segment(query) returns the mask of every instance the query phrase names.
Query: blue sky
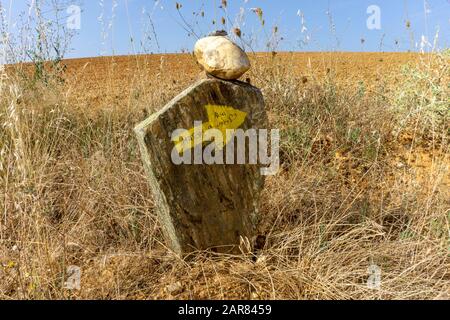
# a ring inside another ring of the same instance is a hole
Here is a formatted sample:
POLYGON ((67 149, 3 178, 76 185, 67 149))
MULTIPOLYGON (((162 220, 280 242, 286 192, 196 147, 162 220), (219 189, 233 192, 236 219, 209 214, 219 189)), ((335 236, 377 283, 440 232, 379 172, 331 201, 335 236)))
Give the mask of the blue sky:
MULTIPOLYGON (((228 0, 226 30, 238 25, 244 34, 247 44, 253 38, 252 46, 255 51, 265 50, 267 42, 271 39, 274 26, 278 26, 278 50, 311 51, 405 51, 419 47, 423 35, 431 42, 439 28, 439 48, 448 48, 450 37, 450 0, 286 0, 228 0), (371 17, 374 11, 367 11, 372 4, 380 9, 380 29, 368 29, 367 20, 371 17), (264 29, 252 8, 262 8, 265 23, 264 29), (406 21, 410 21, 411 29, 406 28, 406 21)), ((68 57, 85 57, 102 55, 159 52, 178 52, 192 49, 196 36, 188 36, 185 24, 176 9, 175 0, 81 0, 69 1, 65 0, 67 4, 79 5, 82 11, 80 17, 81 27, 73 39, 68 57)), ((218 28, 217 24, 213 25, 211 20, 220 20, 224 13, 219 7, 222 0, 177 0, 182 4, 181 13, 188 24, 193 25, 196 35, 201 36, 218 28), (204 18, 199 14, 204 11, 204 18)), ((6 17, 11 18, 10 31, 17 34, 18 27, 15 21, 19 14, 26 11, 32 0, 0 0, 6 11, 6 17)), ((51 18, 51 12, 46 12, 47 17, 51 18)))

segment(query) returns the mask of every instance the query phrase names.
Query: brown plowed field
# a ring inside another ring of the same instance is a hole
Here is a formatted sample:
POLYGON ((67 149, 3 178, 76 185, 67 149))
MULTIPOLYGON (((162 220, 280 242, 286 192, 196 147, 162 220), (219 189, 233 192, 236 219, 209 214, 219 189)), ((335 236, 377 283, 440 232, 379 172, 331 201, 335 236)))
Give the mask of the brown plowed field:
POLYGON ((204 75, 189 54, 175 54, 109 57, 63 60, 64 72, 48 65, 50 73, 29 64, 11 67, 10 73, 0 74, 0 204, 0 299, 354 299, 448 299, 450 290, 449 232, 450 166, 448 91, 449 72, 448 54, 424 55, 404 53, 284 53, 251 54, 253 68, 242 78, 262 89, 272 128, 280 128, 280 173, 267 179, 261 202, 258 232, 253 253, 236 256, 199 252, 185 259, 175 255, 166 247, 134 133, 134 126, 204 75), (65 286, 67 266, 78 266, 81 272, 80 287, 74 290, 65 286), (373 267, 379 268, 382 277, 373 277, 373 267))
MULTIPOLYGON (((67 67, 68 73, 75 76, 72 80, 75 88, 81 92, 84 98, 90 97, 94 103, 102 98, 106 92, 111 93, 119 100, 128 100, 131 88, 136 88, 136 82, 140 82, 146 79, 149 87, 156 85, 155 90, 159 90, 164 85, 175 85, 185 86, 195 81, 199 76, 200 70, 192 56, 188 54, 157 54, 155 55, 125 56, 73 59, 64 61, 67 67)), ((269 64, 276 64, 283 68, 292 69, 292 75, 298 76, 299 79, 318 78, 324 77, 328 73, 332 73, 335 79, 345 84, 350 83, 355 84, 364 83, 369 87, 387 79, 394 81, 387 76, 393 71, 397 71, 404 65, 415 62, 420 58, 417 54, 401 53, 293 53, 283 52, 275 55, 270 53, 259 53, 251 55, 253 69, 263 68, 269 64)), ((251 79, 254 75, 251 71, 248 75, 251 79)))

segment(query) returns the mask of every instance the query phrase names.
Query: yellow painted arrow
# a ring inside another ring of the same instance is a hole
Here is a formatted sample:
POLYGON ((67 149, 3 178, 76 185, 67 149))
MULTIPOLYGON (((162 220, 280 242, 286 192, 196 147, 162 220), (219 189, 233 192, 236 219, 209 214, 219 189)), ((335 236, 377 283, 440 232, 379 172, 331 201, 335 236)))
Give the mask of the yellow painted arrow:
POLYGON ((213 129, 217 129, 222 132, 223 140, 223 144, 218 148, 224 148, 229 141, 227 138, 226 131, 230 129, 237 129, 244 123, 248 113, 241 111, 229 106, 213 105, 207 104, 205 108, 207 112, 208 122, 202 124, 200 130, 199 126, 190 129, 172 139, 175 143, 176 150, 181 154, 188 150, 189 150, 200 144, 207 142, 202 138, 206 130, 213 129), (202 132, 202 136, 200 137, 195 136, 196 132, 202 132))

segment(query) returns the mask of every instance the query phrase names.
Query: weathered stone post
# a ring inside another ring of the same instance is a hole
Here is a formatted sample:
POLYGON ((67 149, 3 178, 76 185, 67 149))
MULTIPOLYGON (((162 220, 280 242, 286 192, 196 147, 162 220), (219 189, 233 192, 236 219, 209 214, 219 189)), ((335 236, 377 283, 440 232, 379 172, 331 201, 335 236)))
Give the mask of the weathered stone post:
MULTIPOLYGON (((260 195, 265 180, 260 171, 260 165, 252 163, 239 164, 237 147, 231 154, 234 161, 230 164, 230 154, 225 150, 232 150, 238 143, 236 137, 226 138, 226 129, 267 129, 267 119, 263 98, 260 90, 248 84, 234 80, 225 80, 211 77, 198 82, 176 97, 162 109, 138 125, 135 130, 137 135, 143 161, 155 199, 159 216, 167 243, 176 253, 183 254, 198 250, 209 249, 219 252, 238 253, 241 238, 252 240, 255 235, 260 195), (213 133, 223 133, 224 140, 204 136, 208 129, 216 129, 213 133), (209 161, 204 157, 209 154, 209 161)), ((250 67, 241 66, 244 52, 224 36, 201 38, 200 43, 210 40, 216 43, 205 50, 210 50, 208 57, 212 55, 222 59, 221 67, 213 66, 206 72, 230 79, 238 77, 250 67), (232 54, 219 48, 225 44, 232 54)), ((250 140, 248 136, 244 143, 248 158, 250 140)), ((198 58, 199 63, 206 67, 204 59, 198 58)), ((196 50, 196 56, 205 54, 196 50)))

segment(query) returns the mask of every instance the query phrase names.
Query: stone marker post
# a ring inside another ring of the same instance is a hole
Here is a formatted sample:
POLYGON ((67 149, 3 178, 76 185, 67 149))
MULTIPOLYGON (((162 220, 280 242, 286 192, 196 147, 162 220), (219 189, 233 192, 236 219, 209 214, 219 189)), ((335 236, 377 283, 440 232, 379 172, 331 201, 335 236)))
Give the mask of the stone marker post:
POLYGON ((138 125, 135 130, 137 135, 143 161, 155 199, 159 217, 168 246, 177 253, 183 254, 198 250, 208 249, 224 253, 239 253, 240 239, 247 239, 251 242, 255 235, 260 195, 264 183, 259 164, 248 162, 251 139, 247 137, 244 141, 247 162, 238 161, 239 155, 244 150, 237 148, 239 140, 235 137, 226 137, 225 130, 267 129, 267 119, 263 98, 260 90, 246 83, 235 81, 227 81, 216 78, 210 78, 199 81, 171 101, 162 109, 138 125), (215 137, 205 137, 209 129, 214 129, 215 137), (223 133, 223 140, 216 138, 217 133, 223 133), (233 150, 231 156, 226 150, 233 150))

